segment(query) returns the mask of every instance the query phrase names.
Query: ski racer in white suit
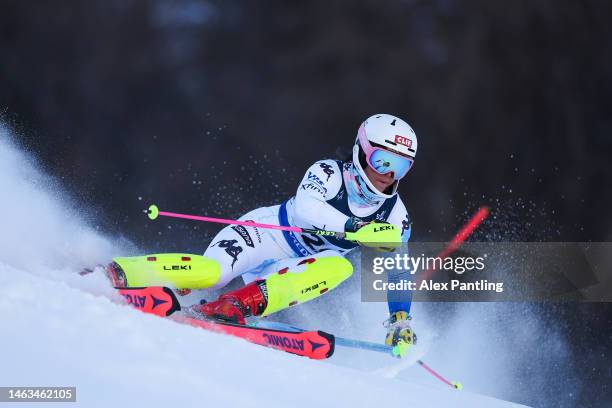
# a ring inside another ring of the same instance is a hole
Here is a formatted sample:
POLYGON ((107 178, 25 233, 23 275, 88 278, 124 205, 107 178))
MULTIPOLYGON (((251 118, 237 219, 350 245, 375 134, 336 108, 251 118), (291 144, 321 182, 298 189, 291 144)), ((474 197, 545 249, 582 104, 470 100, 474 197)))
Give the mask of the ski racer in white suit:
MULTIPOLYGON (((397 193, 398 182, 412 166, 417 148, 417 138, 411 127, 401 119, 386 113, 372 116, 361 124, 353 149, 352 161, 320 160, 313 164, 306 172, 294 196, 280 205, 258 208, 242 216, 239 220, 250 220, 260 223, 335 231, 355 231, 373 221, 390 223, 401 229, 402 242, 408 241, 411 231, 411 220, 403 203, 397 193)), ((356 243, 332 237, 234 225, 223 228, 212 241, 204 255, 220 262, 222 274, 216 287, 223 287, 238 275, 242 277, 247 286, 221 295, 218 300, 199 306, 204 314, 232 321, 244 322, 244 317, 261 314, 266 305, 265 278, 289 263, 308 258, 345 254, 357 247, 356 243)), ((409 326, 411 299, 410 292, 389 291, 388 300, 390 316, 388 320, 386 343, 394 346, 400 343, 409 346, 417 339, 409 326)), ((398 271, 390 271, 387 281, 398 282, 403 278, 398 271)))

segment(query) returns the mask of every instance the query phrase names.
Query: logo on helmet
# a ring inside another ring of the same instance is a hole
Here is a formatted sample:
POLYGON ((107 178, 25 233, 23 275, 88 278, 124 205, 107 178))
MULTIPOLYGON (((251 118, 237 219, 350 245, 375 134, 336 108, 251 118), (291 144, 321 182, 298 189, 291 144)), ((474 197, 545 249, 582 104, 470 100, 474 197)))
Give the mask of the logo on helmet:
POLYGON ((412 140, 406 137, 398 135, 395 135, 395 143, 403 145, 409 148, 411 148, 412 144, 412 140))

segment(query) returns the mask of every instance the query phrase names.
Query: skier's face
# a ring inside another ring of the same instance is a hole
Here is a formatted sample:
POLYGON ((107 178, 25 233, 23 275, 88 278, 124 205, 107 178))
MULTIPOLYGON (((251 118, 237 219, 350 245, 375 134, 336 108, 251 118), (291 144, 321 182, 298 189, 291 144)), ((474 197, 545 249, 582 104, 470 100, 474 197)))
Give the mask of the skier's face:
POLYGON ((380 191, 384 191, 395 182, 393 172, 389 172, 385 174, 380 174, 374 170, 368 165, 364 170, 368 178, 375 188, 380 191))

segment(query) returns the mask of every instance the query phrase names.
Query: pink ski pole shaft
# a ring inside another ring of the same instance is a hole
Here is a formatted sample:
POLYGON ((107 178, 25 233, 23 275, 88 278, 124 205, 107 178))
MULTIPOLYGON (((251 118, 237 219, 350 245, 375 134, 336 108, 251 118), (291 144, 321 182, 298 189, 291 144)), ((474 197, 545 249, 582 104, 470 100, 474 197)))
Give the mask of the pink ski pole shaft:
POLYGON ((435 377, 449 386, 455 389, 460 390, 464 387, 463 386, 459 381, 452 382, 443 377, 430 367, 421 360, 417 360, 417 363, 435 377))
POLYGON ((335 236, 341 239, 346 239, 346 233, 311 229, 307 229, 291 226, 284 226, 260 223, 252 221, 243 221, 212 217, 191 215, 164 211, 160 211, 156 205, 151 205, 146 212, 148 216, 151 220, 155 220, 159 216, 164 216, 168 217, 193 220, 207 222, 254 227, 301 233, 309 233, 318 235, 335 236))

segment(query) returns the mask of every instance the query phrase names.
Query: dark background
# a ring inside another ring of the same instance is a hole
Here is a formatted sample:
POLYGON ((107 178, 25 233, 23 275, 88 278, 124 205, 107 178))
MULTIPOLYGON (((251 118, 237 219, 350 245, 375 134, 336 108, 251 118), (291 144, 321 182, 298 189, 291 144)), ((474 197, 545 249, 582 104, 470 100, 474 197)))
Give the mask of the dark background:
MULTIPOLYGON (((124 234, 146 250, 202 252, 219 226, 164 220, 151 225, 140 212, 154 201, 164 210, 234 218, 257 206, 276 204, 292 195, 307 166, 318 159, 340 157, 352 146, 360 121, 375 113, 393 113, 407 120, 417 132, 420 146, 415 166, 399 189, 414 221, 413 238, 420 241, 448 239, 481 204, 489 205, 493 213, 473 238, 481 240, 605 241, 612 239, 612 191, 610 187, 612 140, 611 92, 612 88, 612 2, 600 1, 550 0, 496 1, 480 0, 305 2, 127 0, 42 2, 4 0, 0 12, 0 107, 3 121, 12 126, 20 143, 39 157, 48 172, 59 178, 105 232, 124 234)), ((584 358, 585 382, 594 394, 580 396, 585 406, 593 395, 610 397, 610 369, 601 364, 610 345, 610 307, 606 305, 564 305, 546 309, 551 320, 567 325, 568 339, 580 335, 574 350, 584 358)))

